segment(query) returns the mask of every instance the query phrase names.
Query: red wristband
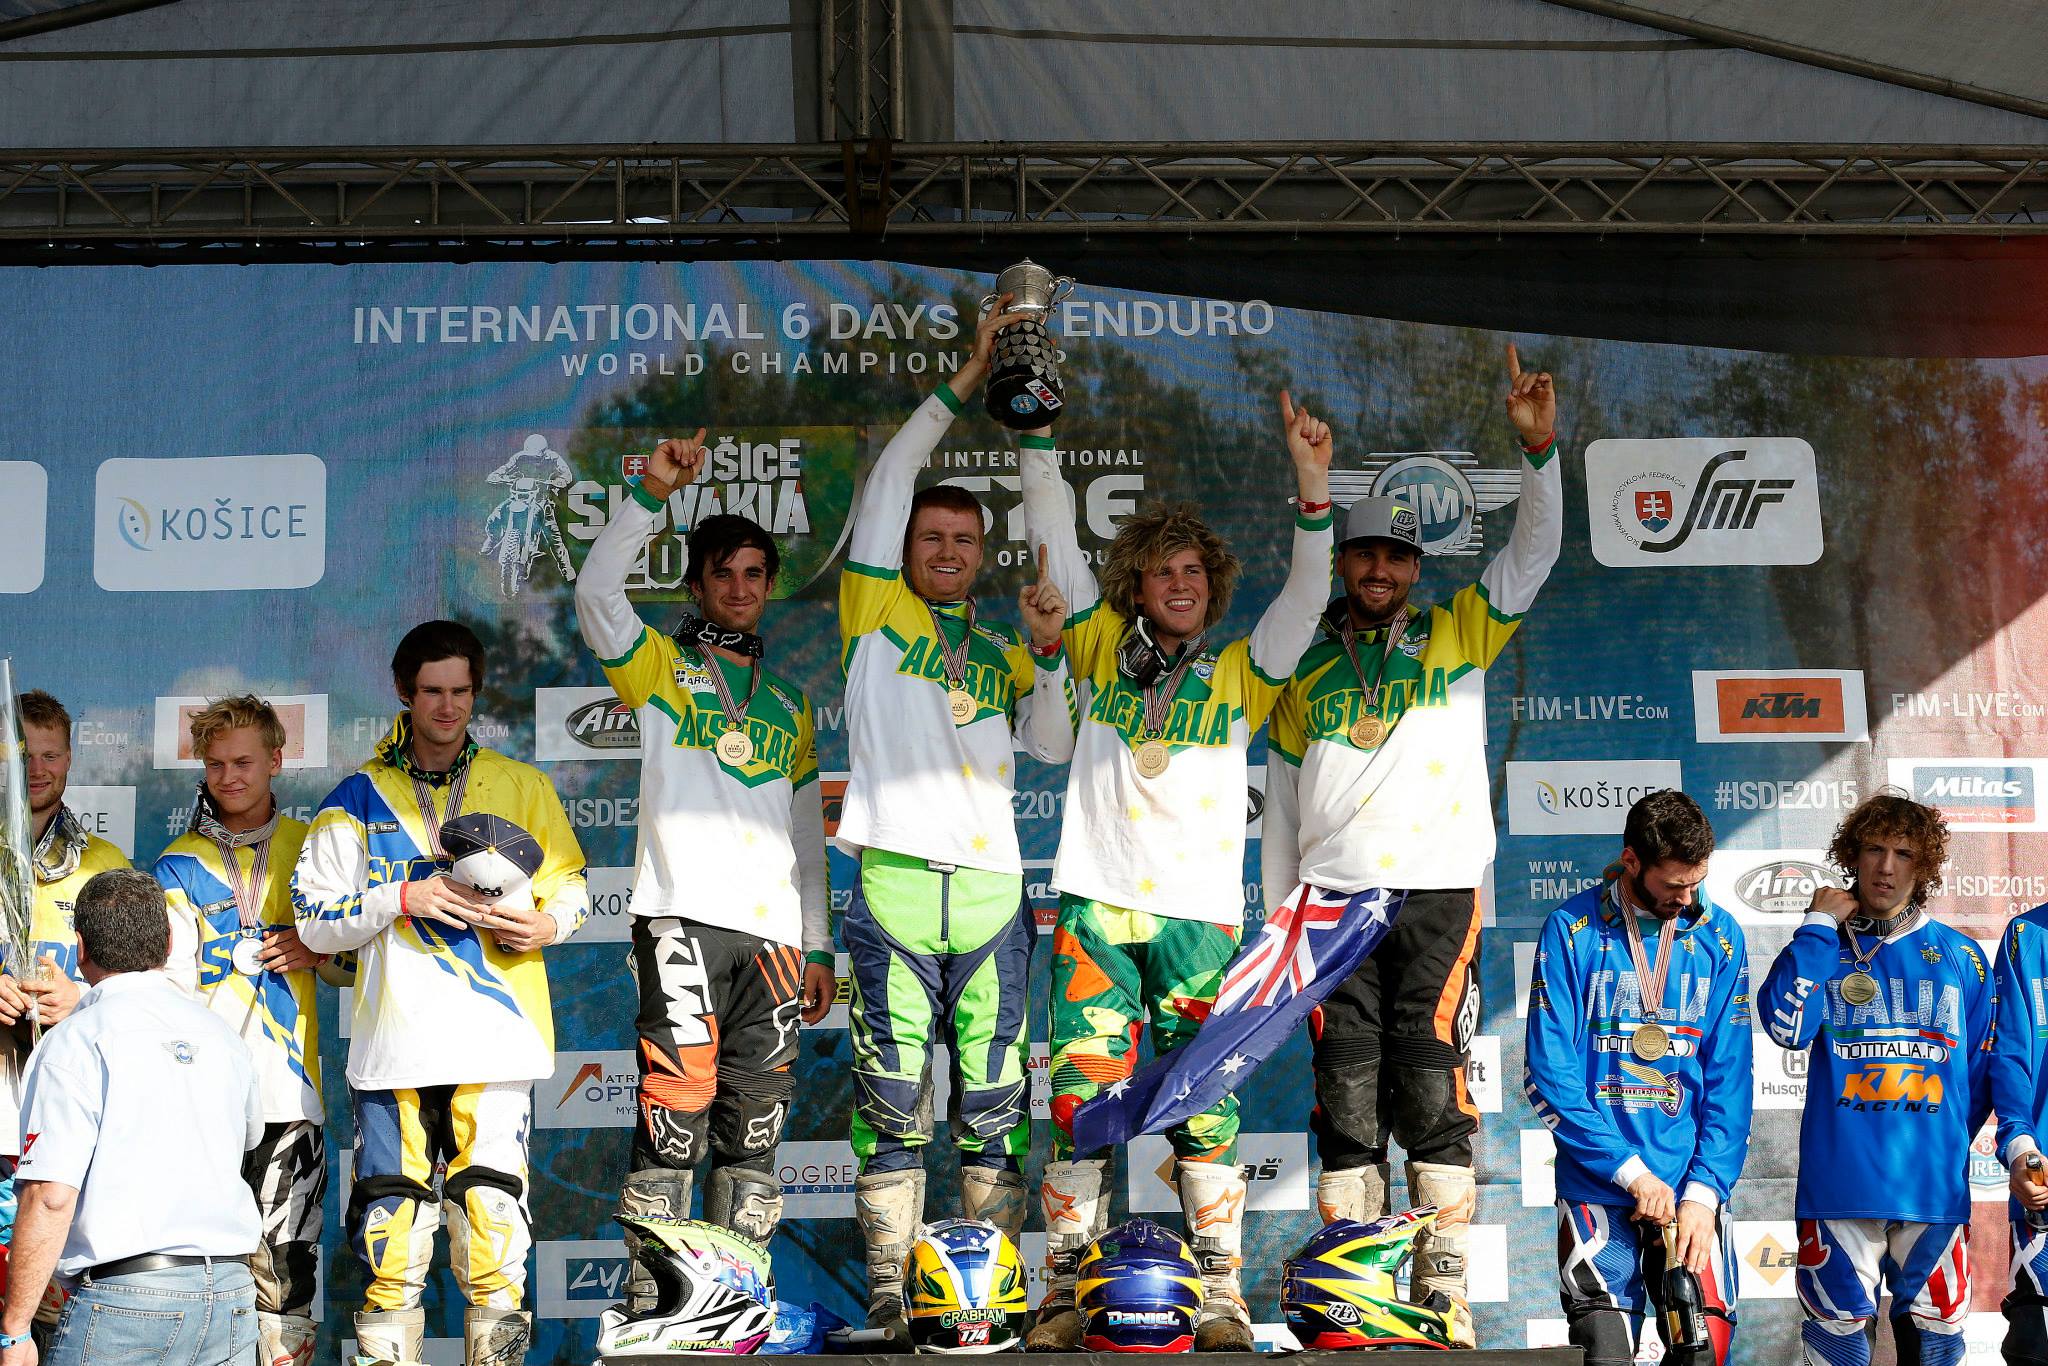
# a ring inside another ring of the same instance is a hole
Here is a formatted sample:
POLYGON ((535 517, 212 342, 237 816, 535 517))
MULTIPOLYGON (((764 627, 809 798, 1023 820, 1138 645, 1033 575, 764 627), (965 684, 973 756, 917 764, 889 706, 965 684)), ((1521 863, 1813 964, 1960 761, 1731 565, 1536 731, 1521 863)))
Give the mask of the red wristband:
POLYGON ((410 882, 400 883, 400 917, 410 916, 407 907, 407 899, 410 882))
POLYGON ((1033 654, 1042 658, 1051 658, 1058 654, 1062 646, 1061 640, 1056 640, 1049 645, 1043 647, 1033 642, 1028 647, 1033 654))
POLYGON ((1305 502, 1297 497, 1294 501, 1298 511, 1304 514, 1313 515, 1329 510, 1333 505, 1331 499, 1313 503, 1305 502))

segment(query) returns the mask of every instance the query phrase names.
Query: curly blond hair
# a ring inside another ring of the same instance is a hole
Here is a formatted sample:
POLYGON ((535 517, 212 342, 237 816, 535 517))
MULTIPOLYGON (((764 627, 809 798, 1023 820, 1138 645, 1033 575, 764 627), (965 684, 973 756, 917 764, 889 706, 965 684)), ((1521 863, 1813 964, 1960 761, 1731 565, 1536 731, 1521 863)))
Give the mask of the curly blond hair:
POLYGON ((1204 625, 1211 628, 1226 615, 1242 563, 1203 521, 1193 502, 1148 505, 1123 521, 1107 551, 1100 578, 1101 600, 1132 621, 1140 615, 1140 588, 1144 575, 1180 551, 1193 549, 1200 555, 1208 580, 1210 593, 1204 625))
POLYGON ((248 727, 258 730, 264 749, 273 751, 284 748, 287 742, 285 729, 275 710, 264 700, 252 694, 215 699, 192 716, 189 724, 193 757, 203 761, 207 750, 214 741, 227 731, 248 727))
POLYGON ((1897 789, 1885 789, 1864 800, 1841 821, 1828 848, 1828 860, 1853 882, 1860 854, 1867 841, 1887 837, 1901 838, 1914 846, 1914 885, 1909 904, 1917 908, 1923 906, 1930 889, 1939 878, 1948 858, 1949 830, 1943 817, 1935 809, 1914 801, 1897 789))

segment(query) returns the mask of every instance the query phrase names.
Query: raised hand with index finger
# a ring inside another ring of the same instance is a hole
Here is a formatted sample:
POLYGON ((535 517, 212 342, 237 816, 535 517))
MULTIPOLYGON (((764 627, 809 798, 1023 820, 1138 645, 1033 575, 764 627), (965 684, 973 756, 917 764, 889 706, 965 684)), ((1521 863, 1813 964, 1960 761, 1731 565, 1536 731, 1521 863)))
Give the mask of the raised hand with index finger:
POLYGON ((1024 586, 1019 595, 1020 612, 1035 646, 1045 652, 1060 641, 1069 605, 1050 577, 1048 546, 1041 542, 1037 553, 1038 573, 1037 582, 1024 586))
POLYGON ((1556 400, 1552 376, 1547 372, 1523 371, 1515 344, 1509 341, 1506 348, 1510 387, 1505 401, 1507 412, 1526 446, 1539 448, 1555 434, 1556 400))
POLYGON ((649 454, 642 483, 649 493, 659 498, 666 498, 673 489, 694 482, 704 464, 706 428, 700 427, 692 438, 666 438, 649 454))

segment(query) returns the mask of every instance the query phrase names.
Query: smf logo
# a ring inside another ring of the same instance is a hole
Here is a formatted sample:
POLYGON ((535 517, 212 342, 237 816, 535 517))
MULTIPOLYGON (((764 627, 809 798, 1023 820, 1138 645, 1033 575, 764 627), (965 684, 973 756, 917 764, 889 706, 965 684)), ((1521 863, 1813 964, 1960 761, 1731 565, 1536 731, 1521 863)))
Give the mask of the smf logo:
POLYGON ((552 558, 564 583, 573 582, 576 573, 557 520, 556 503, 559 496, 575 479, 568 464, 541 433, 528 434, 523 445, 486 477, 486 483, 502 486, 507 491, 487 517, 480 553, 496 562, 500 598, 514 600, 528 582, 534 564, 544 553, 552 558))
POLYGON ((1797 438, 1598 440, 1586 449, 1589 524, 1595 558, 1612 567, 1813 563, 1822 552, 1817 469, 1811 447, 1797 438))
POLYGON ((1922 1064, 1903 1062, 1870 1063, 1858 1071, 1845 1075, 1837 1107, 1861 1111, 1936 1112, 1942 1103, 1944 1090, 1941 1078, 1928 1073, 1922 1064))
POLYGON ((1801 860, 1778 860, 1762 864, 1742 874, 1735 884, 1736 894, 1745 907, 1762 914, 1790 914, 1806 910, 1816 891, 1823 887, 1841 887, 1842 879, 1830 869, 1816 862, 1801 860))
POLYGON ((1697 740, 1702 743, 1775 742, 1859 742, 1868 738, 1864 682, 1861 671, 1782 670, 1774 671, 1695 671, 1693 688, 1697 740))
POLYGON ((326 521, 325 464, 312 454, 158 459, 116 458, 101 463, 96 478, 94 573, 99 586, 110 591, 212 591, 304 588, 319 582, 324 573, 326 521))
POLYGON ((1482 516, 1505 507, 1519 496, 1521 475, 1518 469, 1490 469, 1466 452, 1441 451, 1373 455, 1357 471, 1331 471, 1332 500, 1347 505, 1363 496, 1393 496, 1415 515, 1421 543, 1427 554, 1470 556, 1480 554, 1484 548, 1482 516))

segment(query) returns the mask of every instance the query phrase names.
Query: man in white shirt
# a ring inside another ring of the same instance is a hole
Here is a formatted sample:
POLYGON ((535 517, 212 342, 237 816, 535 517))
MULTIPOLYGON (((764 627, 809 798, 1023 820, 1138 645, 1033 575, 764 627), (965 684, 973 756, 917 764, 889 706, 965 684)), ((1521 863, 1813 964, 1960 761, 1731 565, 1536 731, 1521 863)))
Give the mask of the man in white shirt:
POLYGON ((247 1048, 227 1023, 187 996, 162 971, 171 937, 164 893, 147 874, 122 868, 97 874, 81 890, 74 911, 81 971, 89 986, 71 1016, 44 1037, 25 1077, 18 1213, 4 1311, 0 1311, 0 1366, 32 1366, 38 1359, 29 1327, 53 1273, 76 1283, 48 1359, 67 1366, 173 1359, 204 1365, 251 1362, 256 1346, 255 1287, 246 1262, 261 1240, 256 1201, 241 1175, 242 1155, 261 1141, 263 1124, 258 1078, 247 1048))

